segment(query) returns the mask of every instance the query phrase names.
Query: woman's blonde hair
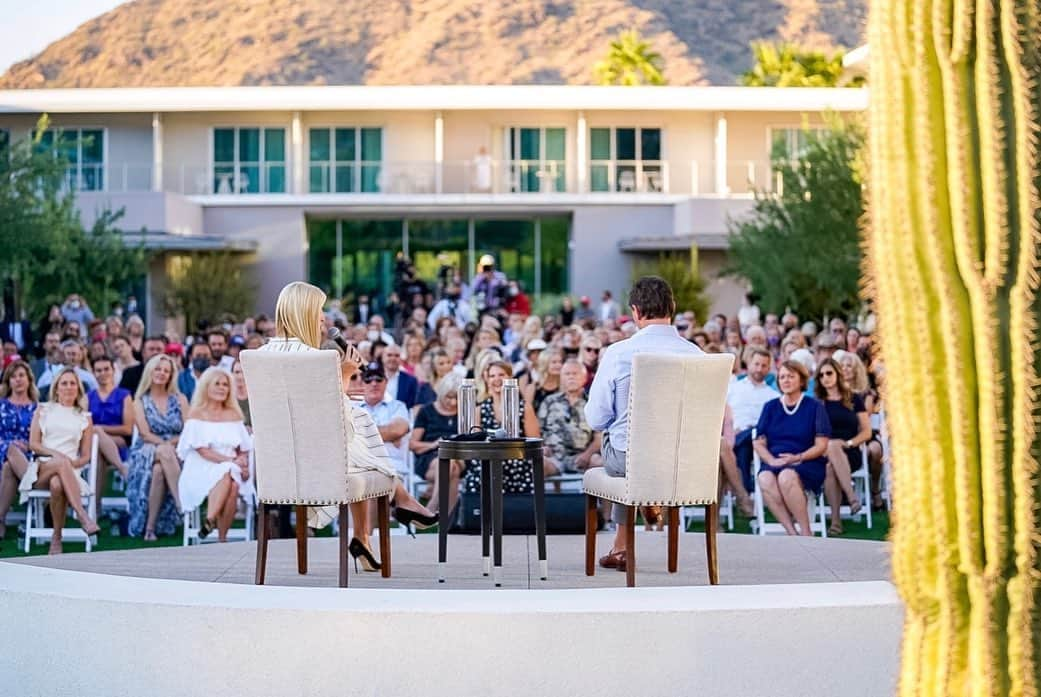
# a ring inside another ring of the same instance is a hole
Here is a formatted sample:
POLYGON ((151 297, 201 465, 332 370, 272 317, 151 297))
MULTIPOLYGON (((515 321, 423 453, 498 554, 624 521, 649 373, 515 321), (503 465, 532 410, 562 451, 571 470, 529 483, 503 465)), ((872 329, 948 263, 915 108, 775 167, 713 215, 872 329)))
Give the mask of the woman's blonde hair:
POLYGON ((868 391, 870 387, 866 367, 857 353, 845 352, 840 361, 840 365, 844 366, 848 363, 852 364, 853 368, 853 378, 850 382, 849 386, 854 394, 862 394, 868 391))
POLYGON ((490 364, 495 361, 502 361, 503 357, 500 351, 494 347, 490 347, 481 351, 476 357, 473 370, 476 389, 477 387, 477 398, 480 402, 488 396, 488 392, 486 382, 484 376, 487 369, 490 364))
POLYGON ((145 365, 137 391, 135 395, 135 399, 139 399, 151 390, 153 372, 160 362, 164 361, 169 363, 171 370, 171 376, 169 382, 166 387, 167 393, 175 395, 180 394, 178 384, 179 368, 173 358, 165 354, 158 354, 150 359, 145 365))
POLYGON ((52 403, 58 403, 58 385, 62 378, 67 374, 72 375, 76 382, 77 388, 77 395, 73 407, 82 412, 87 411, 89 407, 84 386, 77 373, 75 367, 65 367, 55 376, 49 390, 49 401, 52 403))
POLYGON ((283 338, 296 338, 312 348, 319 348, 322 340, 322 329, 316 318, 326 302, 327 296, 322 290, 308 283, 298 281, 287 284, 280 293, 277 300, 275 314, 275 327, 276 335, 283 338))
POLYGON ((244 418, 241 409, 234 395, 234 376, 228 371, 218 366, 208 368, 202 374, 196 384, 191 403, 192 408, 202 408, 208 400, 207 393, 210 386, 221 376, 227 379, 229 388, 228 394, 220 406, 236 413, 239 418, 244 418))
POLYGON ((11 362, 3 372, 0 382, 0 398, 7 399, 11 394, 10 382, 14 374, 17 370, 25 370, 29 383, 28 394, 32 402, 38 403, 40 395, 33 372, 30 365, 26 362, 22 360, 16 360, 11 362))

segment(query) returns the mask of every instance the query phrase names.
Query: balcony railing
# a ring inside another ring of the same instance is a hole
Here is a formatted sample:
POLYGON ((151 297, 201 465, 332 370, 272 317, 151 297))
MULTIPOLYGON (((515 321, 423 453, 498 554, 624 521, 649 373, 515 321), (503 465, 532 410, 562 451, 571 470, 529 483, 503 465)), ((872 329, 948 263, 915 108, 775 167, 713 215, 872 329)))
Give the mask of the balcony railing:
MULTIPOLYGON (((781 178, 768 160, 730 161, 721 166, 710 160, 685 162, 671 161, 591 160, 581 182, 573 162, 556 161, 498 160, 476 158, 468 161, 399 161, 305 162, 302 187, 295 189, 290 162, 253 162, 206 164, 173 164, 162 167, 162 190, 189 196, 246 196, 260 194, 359 194, 366 195, 509 194, 586 194, 608 197, 621 194, 719 196, 748 196, 754 191, 777 192, 781 178)), ((113 165, 83 165, 69 170, 67 185, 81 191, 135 192, 152 190, 154 177, 152 164, 121 163, 113 165)))

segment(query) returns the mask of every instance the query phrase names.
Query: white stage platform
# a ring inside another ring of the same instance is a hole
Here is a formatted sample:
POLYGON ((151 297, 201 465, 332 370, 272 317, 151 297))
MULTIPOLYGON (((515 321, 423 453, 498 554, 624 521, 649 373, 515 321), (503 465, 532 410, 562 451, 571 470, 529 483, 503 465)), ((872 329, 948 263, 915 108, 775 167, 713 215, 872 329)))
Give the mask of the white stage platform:
MULTIPOLYGON (((336 589, 335 539, 311 539, 309 575, 296 575, 293 541, 272 541, 266 587, 252 587, 255 544, 247 543, 28 558, 0 565, 0 612, 10 630, 0 634, 0 673, 18 677, 19 694, 76 695, 194 695, 213 693, 264 695, 627 695, 635 694, 757 696, 894 694, 903 609, 888 578, 888 545, 874 542, 720 535, 720 587, 707 586, 702 534, 681 535, 679 574, 665 574, 665 534, 638 534, 638 589, 624 589, 624 574, 600 569, 591 580, 583 574, 581 536, 549 537, 550 580, 538 580, 534 538, 513 535, 504 539, 504 589, 495 589, 481 571, 479 537, 450 536, 447 584, 436 583, 436 536, 393 539, 394 579, 351 572, 351 589, 336 589)), ((600 536, 599 549, 608 547, 609 535, 600 536)))

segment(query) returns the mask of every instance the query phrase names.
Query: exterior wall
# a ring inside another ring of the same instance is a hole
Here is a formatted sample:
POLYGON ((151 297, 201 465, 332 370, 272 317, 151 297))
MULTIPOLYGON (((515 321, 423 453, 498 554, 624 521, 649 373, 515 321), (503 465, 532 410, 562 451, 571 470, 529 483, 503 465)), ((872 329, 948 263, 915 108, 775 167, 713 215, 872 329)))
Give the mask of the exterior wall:
POLYGON ((103 210, 116 211, 122 209, 125 214, 115 223, 118 229, 129 232, 138 232, 142 230, 188 235, 203 233, 203 220, 202 207, 177 194, 135 191, 123 193, 93 192, 81 192, 77 194, 76 202, 83 224, 89 228, 103 210))
POLYGON ((588 295, 596 299, 606 289, 610 289, 615 297, 624 298, 631 282, 632 259, 618 250, 620 240, 646 235, 661 236, 671 233, 673 218, 672 205, 647 205, 643 206, 579 206, 573 212, 570 248, 569 275, 572 295, 588 295))
MULTIPOLYGON (((727 276, 721 276, 721 272, 728 263, 728 253, 724 250, 699 250, 698 259, 699 270, 705 282, 706 293, 711 300, 710 309, 711 314, 722 313, 728 316, 736 314, 741 305, 741 301, 749 288, 742 280, 727 276)), ((704 322, 706 318, 697 318, 699 322, 704 322)))
POLYGON ((814 113, 803 114, 788 112, 727 112, 728 150, 727 182, 732 193, 745 193, 750 191, 749 179, 753 179, 755 187, 765 189, 770 185, 770 128, 800 128, 807 124, 812 126, 824 124, 822 115, 814 113))
POLYGON ((276 207, 254 208, 214 206, 204 209, 204 224, 207 234, 219 235, 229 239, 242 239, 255 240, 258 244, 256 254, 251 256, 245 264, 257 286, 256 310, 272 314, 280 289, 290 281, 306 279, 307 234, 303 209, 299 207, 276 207))

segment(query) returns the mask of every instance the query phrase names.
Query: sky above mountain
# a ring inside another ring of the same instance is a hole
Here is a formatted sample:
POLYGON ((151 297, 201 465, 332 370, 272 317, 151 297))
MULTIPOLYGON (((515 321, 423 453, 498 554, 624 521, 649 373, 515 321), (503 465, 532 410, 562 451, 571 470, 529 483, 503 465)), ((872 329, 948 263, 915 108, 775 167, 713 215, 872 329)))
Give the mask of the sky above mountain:
POLYGON ((84 22, 121 4, 126 0, 0 0, 0 16, 3 20, 0 24, 0 73, 4 72, 14 63, 28 58, 40 52, 50 44, 71 32, 84 22))

